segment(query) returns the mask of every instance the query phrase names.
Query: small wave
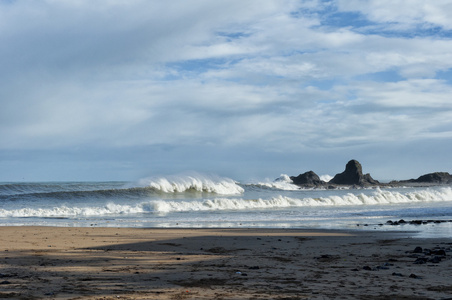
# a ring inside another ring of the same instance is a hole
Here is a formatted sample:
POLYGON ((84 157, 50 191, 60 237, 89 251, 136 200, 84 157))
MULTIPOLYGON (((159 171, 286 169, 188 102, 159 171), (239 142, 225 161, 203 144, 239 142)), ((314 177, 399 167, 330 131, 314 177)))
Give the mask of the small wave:
POLYGON ((113 190, 123 189, 126 183, 124 182, 39 182, 33 183, 0 183, 0 196, 30 195, 36 194, 48 194, 61 192, 61 193, 84 192, 91 192, 113 190))
POLYGON ((196 173, 185 175, 178 175, 163 177, 155 177, 142 179, 137 183, 142 187, 149 187, 157 191, 168 193, 181 193, 187 191, 191 191, 213 193, 224 195, 234 195, 243 193, 244 189, 237 184, 234 180, 227 178, 215 176, 208 176, 196 173))
POLYGON ((142 205, 134 206, 110 203, 102 207, 72 207, 64 206, 49 208, 25 208, 9 210, 0 209, 0 217, 6 218, 9 217, 23 218, 28 217, 49 218, 62 217, 78 217, 95 216, 112 215, 135 214, 144 212, 142 205))
POLYGON ((124 199, 140 197, 147 196, 154 192, 148 188, 114 188, 116 189, 96 190, 90 190, 66 191, 44 192, 24 193, 20 194, 6 195, 0 195, 0 200, 5 201, 11 201, 29 199, 56 199, 60 200, 83 199, 96 199, 105 198, 103 199, 112 198, 120 198, 124 199))

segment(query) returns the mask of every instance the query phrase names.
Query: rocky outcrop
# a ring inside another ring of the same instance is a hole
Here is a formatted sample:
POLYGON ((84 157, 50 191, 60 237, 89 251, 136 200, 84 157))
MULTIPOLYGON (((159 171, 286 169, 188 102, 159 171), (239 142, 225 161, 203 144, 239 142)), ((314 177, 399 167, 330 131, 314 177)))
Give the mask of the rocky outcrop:
POLYGON ((291 175, 290 179, 292 180, 293 184, 299 185, 303 185, 316 186, 324 184, 325 182, 321 180, 317 174, 312 171, 308 171, 295 177, 291 175))
POLYGON ((345 185, 357 185, 361 186, 374 185, 379 184, 379 182, 375 180, 368 174, 363 174, 361 165, 358 161, 354 160, 350 160, 347 164, 344 172, 335 175, 334 178, 329 181, 330 184, 345 185))
POLYGON ((452 184, 452 175, 446 172, 436 172, 423 175, 416 179, 397 181, 392 181, 389 183, 381 183, 378 181, 373 179, 370 174, 363 174, 361 164, 356 160, 350 160, 346 165, 344 172, 335 175, 334 178, 327 182, 322 181, 317 174, 312 171, 306 172, 297 176, 291 176, 290 178, 294 184, 302 187, 313 188, 341 188, 346 185, 358 187, 379 186, 385 187, 408 186, 430 186, 446 184, 452 184))
POLYGON ((416 179, 405 180, 399 181, 394 181, 389 184, 421 184, 419 185, 427 184, 431 185, 442 184, 452 184, 452 175, 447 172, 435 172, 433 173, 429 173, 421 176, 416 179))

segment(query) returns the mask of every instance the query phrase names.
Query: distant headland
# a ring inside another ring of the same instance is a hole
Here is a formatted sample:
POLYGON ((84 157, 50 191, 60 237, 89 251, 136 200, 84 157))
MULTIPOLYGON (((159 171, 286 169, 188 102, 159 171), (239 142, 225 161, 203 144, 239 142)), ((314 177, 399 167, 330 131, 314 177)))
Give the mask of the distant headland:
POLYGON ((336 174, 329 182, 322 181, 318 175, 312 171, 306 172, 297 176, 290 176, 290 178, 294 184, 301 187, 314 188, 330 188, 332 189, 347 186, 358 187, 387 186, 430 186, 437 185, 452 184, 452 175, 447 172, 436 172, 423 175, 415 179, 396 181, 392 181, 388 183, 381 183, 377 180, 373 179, 370 174, 363 174, 361 164, 356 160, 350 160, 346 165, 345 170, 341 173, 336 174))

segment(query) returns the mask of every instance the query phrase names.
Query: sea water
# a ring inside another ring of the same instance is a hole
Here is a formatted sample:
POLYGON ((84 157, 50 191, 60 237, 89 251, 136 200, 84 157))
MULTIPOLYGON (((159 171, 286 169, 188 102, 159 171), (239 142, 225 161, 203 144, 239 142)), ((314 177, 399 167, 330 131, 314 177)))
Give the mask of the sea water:
POLYGON ((452 186, 379 188, 357 189, 350 188, 336 189, 302 189, 292 184, 288 176, 284 175, 273 181, 256 182, 238 181, 217 176, 192 173, 183 175, 147 178, 134 182, 56 182, 34 183, 0 183, 0 226, 15 225, 131 227, 184 227, 199 228, 220 227, 243 228, 283 228, 369 230, 394 230, 413 231, 424 237, 452 237, 452 222, 430 223, 423 225, 413 225, 407 224, 396 226, 386 225, 387 220, 452 220, 452 186))

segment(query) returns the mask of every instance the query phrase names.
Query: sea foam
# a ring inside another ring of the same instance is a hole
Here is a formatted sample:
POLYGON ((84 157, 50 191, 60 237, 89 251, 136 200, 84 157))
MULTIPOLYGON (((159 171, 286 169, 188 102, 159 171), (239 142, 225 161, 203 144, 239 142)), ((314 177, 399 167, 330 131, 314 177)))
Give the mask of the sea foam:
POLYGON ((167 201, 159 200, 152 203, 154 211, 162 213, 193 211, 206 211, 239 210, 266 209, 278 208, 299 207, 333 206, 370 205, 408 203, 439 202, 446 201, 452 201, 452 188, 446 187, 438 190, 428 189, 410 193, 403 194, 398 192, 376 189, 370 196, 363 193, 359 194, 348 193, 341 196, 333 196, 314 198, 294 198, 281 195, 270 199, 251 199, 221 198, 189 201, 167 201))

